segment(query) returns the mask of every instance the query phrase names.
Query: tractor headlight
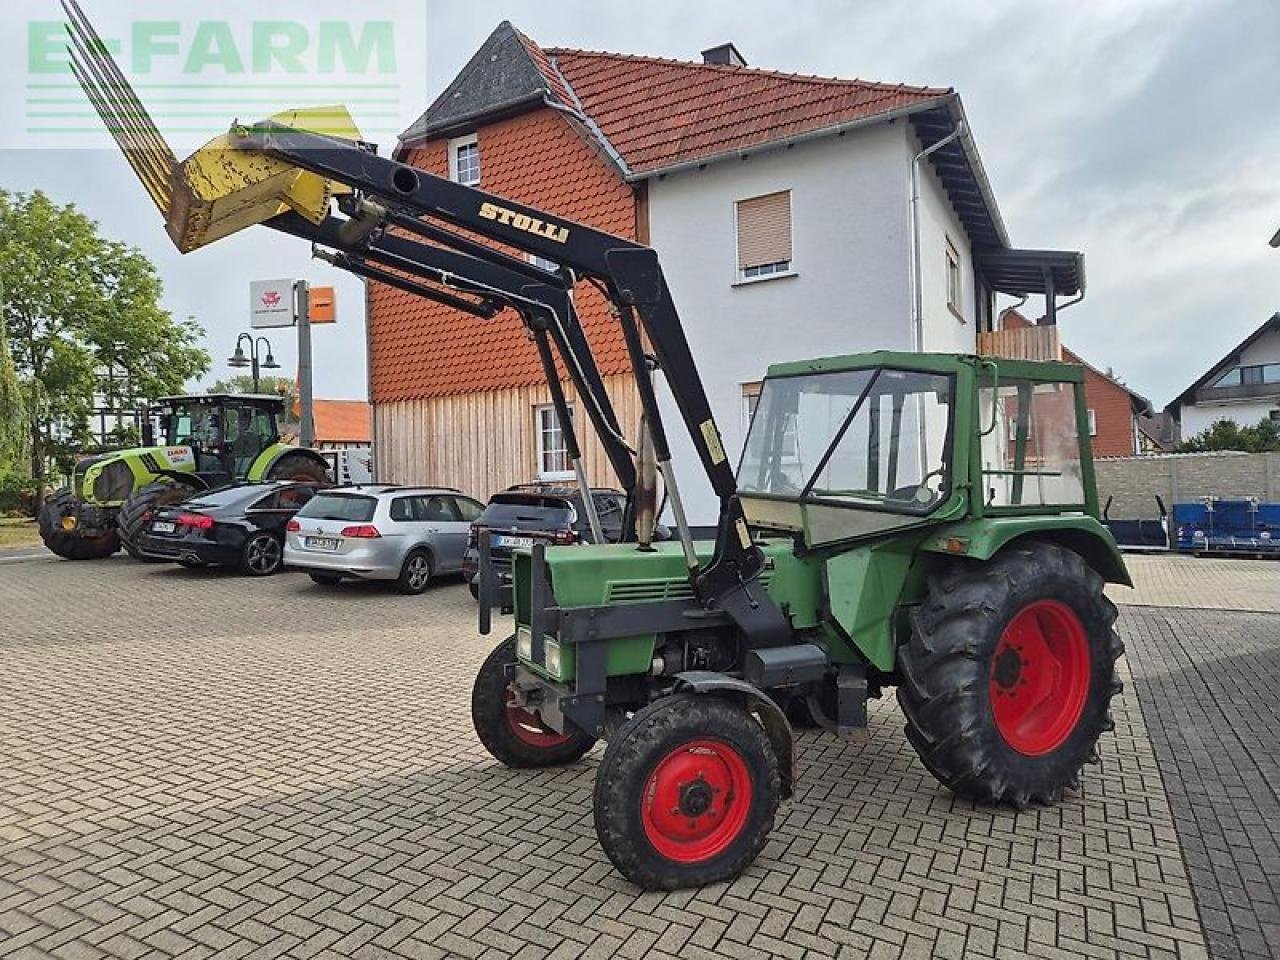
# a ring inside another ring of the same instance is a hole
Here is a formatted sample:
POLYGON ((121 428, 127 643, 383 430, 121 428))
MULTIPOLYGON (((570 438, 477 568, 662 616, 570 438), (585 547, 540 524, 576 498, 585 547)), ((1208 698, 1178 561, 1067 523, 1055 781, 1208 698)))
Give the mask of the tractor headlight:
POLYGON ((561 650, 558 642, 547 637, 544 641, 545 665, 547 672, 557 679, 561 678, 561 650))
POLYGON ((532 637, 530 628, 526 627, 517 627, 517 655, 520 660, 532 661, 532 637))

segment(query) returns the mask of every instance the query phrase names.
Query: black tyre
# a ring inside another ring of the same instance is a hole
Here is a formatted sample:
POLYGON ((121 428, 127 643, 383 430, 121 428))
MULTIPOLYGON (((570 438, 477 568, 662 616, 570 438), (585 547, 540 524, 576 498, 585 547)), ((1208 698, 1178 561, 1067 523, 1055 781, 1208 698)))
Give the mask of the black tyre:
POLYGON ((534 768, 563 765, 575 762, 592 748, 595 739, 574 727, 562 735, 544 725, 535 713, 516 707, 511 700, 505 667, 516 662, 515 638, 511 637, 498 645, 484 661, 473 684, 471 711, 474 728, 483 746, 498 761, 512 768, 534 768))
POLYGON ((43 542, 50 551, 63 558, 73 560, 100 559, 111 556, 120 549, 120 538, 116 530, 87 534, 75 521, 78 500, 68 488, 61 488, 49 496, 43 504, 38 519, 38 529, 43 542))
POLYGON ((408 554, 402 564, 400 573, 395 582, 396 589, 402 594, 411 595, 417 595, 425 591, 430 583, 433 572, 433 564, 429 553, 423 549, 415 549, 408 554))
POLYGON ((930 772, 955 793, 980 802, 1009 803, 1021 808, 1031 802, 1050 803, 1059 799, 1065 787, 1076 788, 1083 764, 1096 760, 1096 744, 1102 732, 1113 728, 1109 701, 1121 688, 1113 665, 1124 649, 1114 630, 1116 607, 1104 596, 1102 579, 1076 553, 1054 544, 1033 542, 1008 548, 986 563, 958 563, 930 581, 927 601, 912 613, 912 638, 897 651, 901 681, 896 694, 907 720, 906 735, 930 772))
POLYGON ((317 584, 327 586, 333 586, 341 583, 344 578, 340 575, 335 574, 317 573, 313 572, 308 575, 312 581, 317 584))
POLYGON ((480 593, 479 584, 472 582, 468 584, 469 591, 474 600, 479 601, 480 597, 480 593))
POLYGON ((597 773, 594 791, 594 821, 600 844, 620 873, 644 889, 672 889, 697 886, 733 878, 754 861, 766 843, 782 793, 778 762, 763 728, 744 708, 714 695, 675 694, 639 710, 609 743, 597 773))
POLYGON ((159 507, 173 505, 189 498, 198 490, 195 486, 168 479, 163 479, 145 485, 135 490, 123 504, 117 516, 117 525, 121 543, 129 555, 135 559, 145 561, 151 560, 138 553, 138 540, 152 516, 159 507))
POLYGON ((283 543, 277 535, 266 532, 254 532, 247 538, 242 549, 240 564, 241 572, 251 576, 271 576, 281 569, 283 561, 283 543))
POLYGON ((311 457, 301 453, 289 453, 284 455, 271 466, 265 479, 272 480, 288 480, 309 481, 328 483, 328 472, 325 466, 311 457))

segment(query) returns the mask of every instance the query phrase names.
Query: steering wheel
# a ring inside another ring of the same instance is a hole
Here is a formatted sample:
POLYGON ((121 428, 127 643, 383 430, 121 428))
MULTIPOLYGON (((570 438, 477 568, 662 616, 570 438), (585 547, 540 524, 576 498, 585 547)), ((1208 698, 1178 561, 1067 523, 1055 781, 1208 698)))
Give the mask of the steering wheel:
POLYGON ((929 479, 937 477, 941 479, 945 474, 945 467, 940 467, 926 473, 918 484, 897 488, 888 495, 887 499, 893 500, 917 502, 923 505, 937 500, 940 494, 936 491, 931 490, 928 486, 929 479), (921 497, 922 492, 928 495, 921 497))

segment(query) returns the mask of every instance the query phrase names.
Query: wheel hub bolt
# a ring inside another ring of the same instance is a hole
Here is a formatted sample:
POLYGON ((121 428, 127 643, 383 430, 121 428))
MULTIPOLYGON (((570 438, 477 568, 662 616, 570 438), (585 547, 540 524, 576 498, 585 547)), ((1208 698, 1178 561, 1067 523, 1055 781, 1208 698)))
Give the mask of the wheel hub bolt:
POLYGON ((692 782, 680 785, 679 810, 683 815, 693 818, 700 816, 709 810, 713 802, 713 792, 709 784, 700 777, 692 782))

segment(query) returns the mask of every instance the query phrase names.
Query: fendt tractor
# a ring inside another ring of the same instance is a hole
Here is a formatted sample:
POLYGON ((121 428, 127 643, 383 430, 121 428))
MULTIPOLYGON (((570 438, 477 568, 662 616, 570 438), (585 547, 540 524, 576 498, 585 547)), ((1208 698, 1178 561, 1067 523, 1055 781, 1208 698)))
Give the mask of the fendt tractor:
POLYGON ((137 559, 136 541, 155 508, 181 501, 197 492, 241 480, 292 479, 326 481, 328 464, 318 452, 280 443, 278 420, 284 401, 280 396, 216 394, 165 398, 143 417, 143 447, 112 451, 80 460, 75 466, 70 487, 59 489, 44 502, 38 522, 44 544, 53 552, 67 559, 95 559, 112 555, 122 547, 137 559), (159 421, 160 435, 154 436, 154 422, 159 421))
MULTIPOLYGON (((621 873, 644 888, 677 888, 731 878, 757 857, 795 780, 791 714, 840 735, 866 728, 868 699, 895 685, 910 740, 928 771, 958 795, 989 803, 1049 803, 1074 786, 1107 728, 1120 647, 1103 583, 1129 583, 1114 542, 1099 522, 1081 373, 1078 367, 960 355, 880 353, 783 363, 770 367, 735 475, 655 252, 633 241, 377 156, 341 107, 287 113, 231 130, 179 164, 74 3, 68 0, 78 77, 159 209, 179 250, 190 250, 256 223, 309 241, 322 259, 353 273, 488 319, 509 308, 523 321, 541 361, 585 504, 593 503, 553 354, 558 355, 627 498, 625 543, 523 549, 514 561, 514 632, 489 653, 474 682, 471 719, 491 755, 513 768, 574 763, 604 739, 594 790, 594 821, 600 844, 621 873), (572 291, 584 281, 606 297, 627 349, 644 418, 633 444, 624 437, 574 306, 572 291), (696 542, 685 514, 657 396, 659 373, 720 505, 714 541, 696 542), (653 543, 660 477, 676 537, 653 543)), ((1008 293, 1044 292, 1052 315, 1055 296, 1083 290, 1082 258, 1073 252, 1005 251, 985 272, 992 289, 1008 293)), ((490 628, 497 585, 482 532, 480 631, 490 628)))

